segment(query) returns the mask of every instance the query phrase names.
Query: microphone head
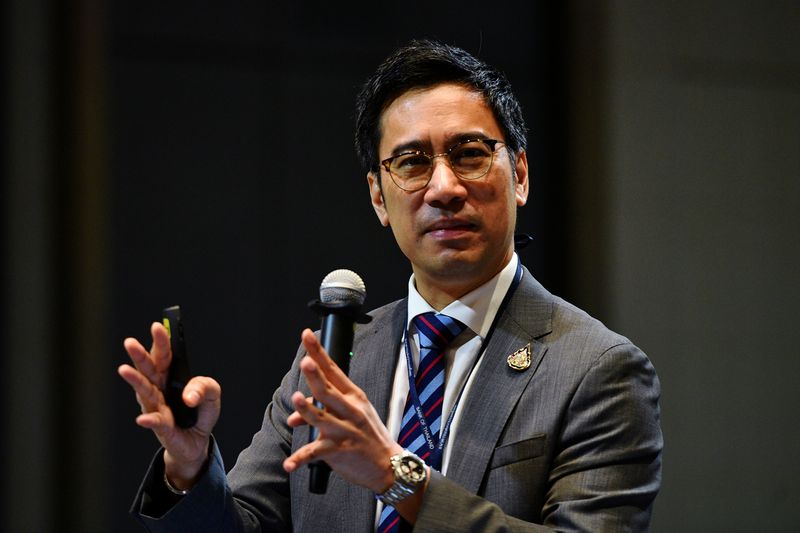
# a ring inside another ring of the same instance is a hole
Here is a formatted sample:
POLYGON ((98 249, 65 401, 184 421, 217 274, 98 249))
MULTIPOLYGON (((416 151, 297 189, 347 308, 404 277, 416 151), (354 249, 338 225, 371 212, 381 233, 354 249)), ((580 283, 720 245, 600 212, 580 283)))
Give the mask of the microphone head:
POLYGON ((361 306, 366 298, 366 290, 364 282, 359 275, 352 271, 347 269, 337 269, 326 275, 321 284, 320 289, 320 300, 324 303, 337 303, 361 306))

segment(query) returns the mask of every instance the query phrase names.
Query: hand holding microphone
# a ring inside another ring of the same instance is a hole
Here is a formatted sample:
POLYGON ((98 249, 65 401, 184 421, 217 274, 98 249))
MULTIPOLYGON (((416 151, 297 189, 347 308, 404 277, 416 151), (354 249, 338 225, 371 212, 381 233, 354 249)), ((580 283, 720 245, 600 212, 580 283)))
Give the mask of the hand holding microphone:
MULTIPOLYGON (((320 344, 344 374, 348 374, 356 320, 361 316, 361 307, 366 297, 365 284, 358 274, 345 268, 330 272, 323 280, 320 287, 320 300, 312 301, 309 305, 321 318, 320 344)), ((326 492, 330 469, 329 465, 323 461, 314 461, 310 465, 309 491, 321 495, 326 492)), ((311 426, 309 436, 309 442, 314 442, 320 435, 317 427, 311 426)), ((319 409, 325 409, 324 405, 316 398, 313 404, 319 409)))
POLYGON ((292 428, 307 424, 312 427, 309 442, 297 450, 284 461, 284 469, 290 473, 307 464, 311 465, 309 490, 313 493, 326 492, 330 468, 346 481, 369 488, 380 494, 394 482, 387 458, 403 450, 391 436, 364 392, 350 380, 346 373, 349 369, 355 323, 369 322, 370 318, 360 313, 360 307, 363 302, 363 286, 344 281, 331 273, 323 282, 321 289, 321 301, 309 304, 322 316, 322 331, 319 339, 307 328, 302 335, 302 342, 307 354, 300 362, 300 368, 314 396, 308 398, 300 392, 295 392, 291 399, 295 411, 288 418, 288 423, 292 428), (362 294, 355 300, 347 300, 353 292, 362 294), (335 294, 329 299, 329 290, 335 294))

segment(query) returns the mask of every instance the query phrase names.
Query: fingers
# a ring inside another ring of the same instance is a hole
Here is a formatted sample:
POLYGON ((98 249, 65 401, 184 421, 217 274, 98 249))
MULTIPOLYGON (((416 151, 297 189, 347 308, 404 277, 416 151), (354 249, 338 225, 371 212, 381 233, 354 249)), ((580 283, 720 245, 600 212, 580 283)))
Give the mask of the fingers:
POLYGON ((301 425, 305 423, 315 427, 320 430, 320 434, 327 438, 337 438, 346 424, 346 422, 338 417, 333 413, 326 409, 320 409, 313 404, 312 398, 307 398, 299 391, 293 394, 291 398, 295 411, 289 418, 293 419, 297 425, 301 425))
POLYGON ((152 322, 151 329, 152 343, 150 353, 157 371, 163 373, 167 373, 171 360, 171 349, 170 345, 169 334, 163 324, 156 322, 152 322))
POLYGON ((305 349, 310 357, 319 365, 328 380, 338 389, 344 393, 350 392, 356 387, 347 376, 335 363, 326 352, 313 332, 307 328, 301 333, 301 340, 305 349))
POLYGON ((158 411, 164 403, 163 395, 158 387, 141 372, 127 364, 123 364, 118 369, 118 374, 131 386, 135 393, 142 409, 143 413, 158 411))
POLYGON ((305 398, 301 392, 295 392, 291 399, 296 411, 289 417, 291 426, 293 420, 296 425, 307 423, 318 428, 320 432, 320 438, 300 448, 285 460, 283 464, 285 470, 290 473, 301 466, 330 451, 336 450, 340 445, 335 444, 337 435, 344 433, 344 423, 325 411, 316 407, 311 398, 305 398))
POLYGON ((140 372, 129 365, 123 364, 118 369, 119 374, 135 391, 137 400, 143 413, 136 417, 136 425, 159 432, 164 432, 170 430, 175 426, 171 411, 166 405, 162 392, 140 372))
POLYGON ((314 460, 321 455, 323 455, 334 447, 323 441, 318 440, 305 445, 284 460, 283 467, 288 474, 300 467, 314 460))
POLYGON ((157 371, 151 359, 149 354, 139 341, 133 338, 126 338, 124 341, 124 347, 137 370, 142 373, 146 377, 152 381, 157 381, 157 371))
POLYGON ((365 415, 363 406, 369 403, 363 391, 354 384, 330 358, 310 328, 301 333, 301 340, 308 354, 300 361, 300 369, 305 378, 313 397, 324 405, 325 409, 321 410, 314 406, 312 398, 306 398, 299 391, 291 398, 296 411, 289 416, 287 421, 293 427, 308 424, 318 427, 320 433, 332 437, 331 431, 340 431, 345 424, 362 425, 365 415))
POLYGON ((373 409, 362 425, 338 417, 328 411, 318 408, 298 391, 291 398, 292 404, 297 411, 290 416, 294 421, 302 420, 320 429, 319 438, 301 447, 284 460, 283 467, 288 472, 292 472, 304 465, 316 460, 324 460, 345 480, 382 492, 388 484, 386 479, 389 474, 387 458, 401 451, 402 447, 393 440, 373 409))
MULTIPOLYGON (((138 416, 136 421, 138 425, 158 431, 165 431, 173 429, 174 421, 171 410, 167 407, 162 391, 142 373, 129 365, 123 364, 118 369, 119 375, 133 388, 142 409, 142 414, 138 416)), ((182 397, 188 407, 198 407, 198 420, 195 428, 204 433, 210 433, 219 417, 221 406, 221 388, 218 382, 212 378, 203 376, 196 376, 189 381, 184 389, 182 397)))
MULTIPOLYGON (((309 356, 305 356, 300 362, 300 369, 305 377, 312 395, 324 405, 329 411, 345 418, 352 409, 347 396, 342 390, 335 386, 314 359, 309 356)), ((351 387, 355 387, 346 376, 345 378, 351 387)), ((304 419, 313 425, 315 424, 309 420, 304 419)), ((304 412, 297 410, 302 414, 304 412)))
POLYGON ((327 442, 326 446, 340 446, 352 436, 356 427, 352 422, 344 418, 340 418, 327 409, 321 409, 314 405, 312 398, 307 398, 299 391, 292 394, 291 401, 296 410, 287 418, 290 426, 295 427, 306 424, 315 427, 319 432, 318 442, 327 442))
MULTIPOLYGON (((287 419, 288 425, 293 428, 298 427, 307 423, 302 416, 298 411, 294 411, 287 419)), ((306 403, 313 406, 313 398, 309 397, 305 399, 306 403)))
POLYGON ((170 413, 159 411, 155 411, 141 414, 136 418, 136 423, 141 427, 152 430, 158 433, 163 433, 171 430, 174 426, 174 420, 170 413))
POLYGON ((162 324, 154 322, 151 327, 152 343, 151 350, 148 352, 136 338, 126 338, 123 343, 125 348, 136 368, 148 379, 162 389, 171 359, 170 345, 168 333, 162 324))

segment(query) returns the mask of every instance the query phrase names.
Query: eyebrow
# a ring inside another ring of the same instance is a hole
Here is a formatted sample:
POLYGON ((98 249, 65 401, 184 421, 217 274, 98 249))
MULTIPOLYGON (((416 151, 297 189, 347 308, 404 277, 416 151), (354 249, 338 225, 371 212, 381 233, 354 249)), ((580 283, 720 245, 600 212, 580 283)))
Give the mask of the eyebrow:
MULTIPOLYGON (((410 151, 418 151, 429 152, 431 143, 417 139, 416 139, 401 144, 394 147, 390 155, 393 156, 410 151)), ((447 139, 448 148, 461 142, 472 139, 489 139, 488 135, 481 131, 474 131, 470 132, 465 132, 449 136, 447 139)))

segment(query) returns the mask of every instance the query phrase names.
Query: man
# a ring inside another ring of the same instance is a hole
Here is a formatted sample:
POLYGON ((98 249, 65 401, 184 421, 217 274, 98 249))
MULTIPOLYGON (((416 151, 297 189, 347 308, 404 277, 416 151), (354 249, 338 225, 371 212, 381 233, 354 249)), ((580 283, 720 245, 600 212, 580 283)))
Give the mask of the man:
POLYGON ((646 530, 660 482, 659 384, 653 366, 639 349, 589 316, 546 291, 519 262, 514 250, 515 210, 526 203, 529 187, 524 124, 520 108, 505 77, 462 50, 430 41, 415 41, 391 55, 365 84, 358 99, 356 145, 365 168, 373 207, 382 225, 389 226, 413 270, 408 297, 371 312, 373 320, 356 331, 349 378, 333 364, 310 329, 302 332, 299 354, 267 408, 262 426, 227 477, 211 433, 220 411, 220 386, 209 377, 196 377, 184 388, 183 401, 200 409, 196 427, 178 430, 161 394, 170 357, 165 329, 154 323, 150 353, 132 338, 124 342, 136 368, 123 364, 118 372, 135 390, 143 411, 136 423, 153 430, 162 445, 134 502, 133 513, 152 531, 399 531, 413 526, 418 531, 593 531, 646 530), (325 495, 308 493, 308 462, 322 459, 334 469, 325 495), (309 444, 308 425, 318 428, 320 437, 309 444), (312 395, 327 407, 320 411, 311 402, 312 395))

